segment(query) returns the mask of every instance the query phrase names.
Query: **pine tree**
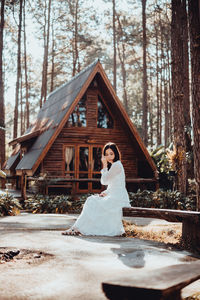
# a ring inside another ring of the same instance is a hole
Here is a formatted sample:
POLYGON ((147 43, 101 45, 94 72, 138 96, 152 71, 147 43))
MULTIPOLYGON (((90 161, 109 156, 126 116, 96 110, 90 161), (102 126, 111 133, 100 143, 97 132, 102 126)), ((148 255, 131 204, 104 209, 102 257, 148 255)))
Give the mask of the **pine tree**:
POLYGON ((200 210, 200 112, 199 114, 200 108, 200 75, 199 77, 200 71, 200 30, 200 6, 199 1, 188 0, 189 22, 190 37, 191 49, 191 58, 192 80, 192 106, 193 124, 194 144, 193 148, 194 158, 194 172, 196 184, 197 202, 197 210, 200 210))
POLYGON ((4 31, 4 13, 5 1, 3 0, 1 2, 1 12, 0 31, 0 170, 5 160, 5 120, 4 95, 4 91, 3 72, 3 53, 4 41, 3 37, 4 31))

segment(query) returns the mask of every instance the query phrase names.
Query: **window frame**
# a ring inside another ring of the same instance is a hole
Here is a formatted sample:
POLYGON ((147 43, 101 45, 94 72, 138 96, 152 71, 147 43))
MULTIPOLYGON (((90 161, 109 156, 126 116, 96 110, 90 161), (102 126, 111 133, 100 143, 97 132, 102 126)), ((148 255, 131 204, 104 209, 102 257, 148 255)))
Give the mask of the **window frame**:
POLYGON ((114 119, 113 115, 110 110, 105 100, 104 101, 104 97, 103 97, 101 92, 99 90, 97 93, 97 100, 96 107, 97 105, 96 116, 96 128, 100 130, 111 130, 115 129, 115 117, 114 119), (101 96, 99 97, 103 100, 102 101, 111 117, 113 121, 113 127, 111 128, 98 127, 97 124, 98 126, 98 100, 99 102, 98 96, 101 96))

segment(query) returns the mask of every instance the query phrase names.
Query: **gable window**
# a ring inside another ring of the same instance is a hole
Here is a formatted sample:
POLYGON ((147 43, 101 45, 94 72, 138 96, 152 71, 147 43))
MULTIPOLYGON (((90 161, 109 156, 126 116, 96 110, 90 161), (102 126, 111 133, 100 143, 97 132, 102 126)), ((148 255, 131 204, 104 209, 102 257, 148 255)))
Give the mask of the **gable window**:
POLYGON ((75 108, 73 112, 70 116, 67 123, 67 127, 85 127, 87 126, 86 111, 87 113, 86 104, 86 93, 79 102, 75 108))
POLYGON ((97 127, 100 128, 113 128, 113 123, 114 125, 113 119, 110 114, 102 100, 102 99, 99 94, 98 97, 98 110, 97 127))

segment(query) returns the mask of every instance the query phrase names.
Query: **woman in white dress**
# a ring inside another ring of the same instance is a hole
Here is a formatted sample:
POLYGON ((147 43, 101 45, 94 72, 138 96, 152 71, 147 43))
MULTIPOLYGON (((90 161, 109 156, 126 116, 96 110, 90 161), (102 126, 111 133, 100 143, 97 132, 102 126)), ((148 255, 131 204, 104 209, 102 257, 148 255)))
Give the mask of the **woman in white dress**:
POLYGON ((101 185, 107 185, 107 189, 99 194, 93 195, 87 198, 82 211, 80 215, 73 226, 69 229, 61 233, 64 235, 81 235, 116 236, 120 236, 125 233, 124 228, 122 222, 122 207, 130 207, 129 197, 125 185, 125 175, 123 166, 121 162, 120 153, 117 146, 113 143, 109 143, 104 146, 101 160, 103 165, 103 169, 101 171, 101 185))

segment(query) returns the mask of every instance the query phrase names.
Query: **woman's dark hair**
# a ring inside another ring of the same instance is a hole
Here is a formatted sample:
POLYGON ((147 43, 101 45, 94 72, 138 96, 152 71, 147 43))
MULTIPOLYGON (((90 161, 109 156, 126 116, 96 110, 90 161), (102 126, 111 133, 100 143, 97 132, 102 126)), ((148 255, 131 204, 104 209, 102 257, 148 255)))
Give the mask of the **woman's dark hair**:
MULTIPOLYGON (((119 160, 121 160, 121 154, 118 148, 115 143, 110 142, 106 144, 103 149, 103 153, 104 157, 106 155, 106 151, 107 149, 111 149, 114 153, 115 156, 113 162, 115 162, 119 160)), ((109 170, 112 164, 110 163, 108 163, 108 170, 109 170)))

